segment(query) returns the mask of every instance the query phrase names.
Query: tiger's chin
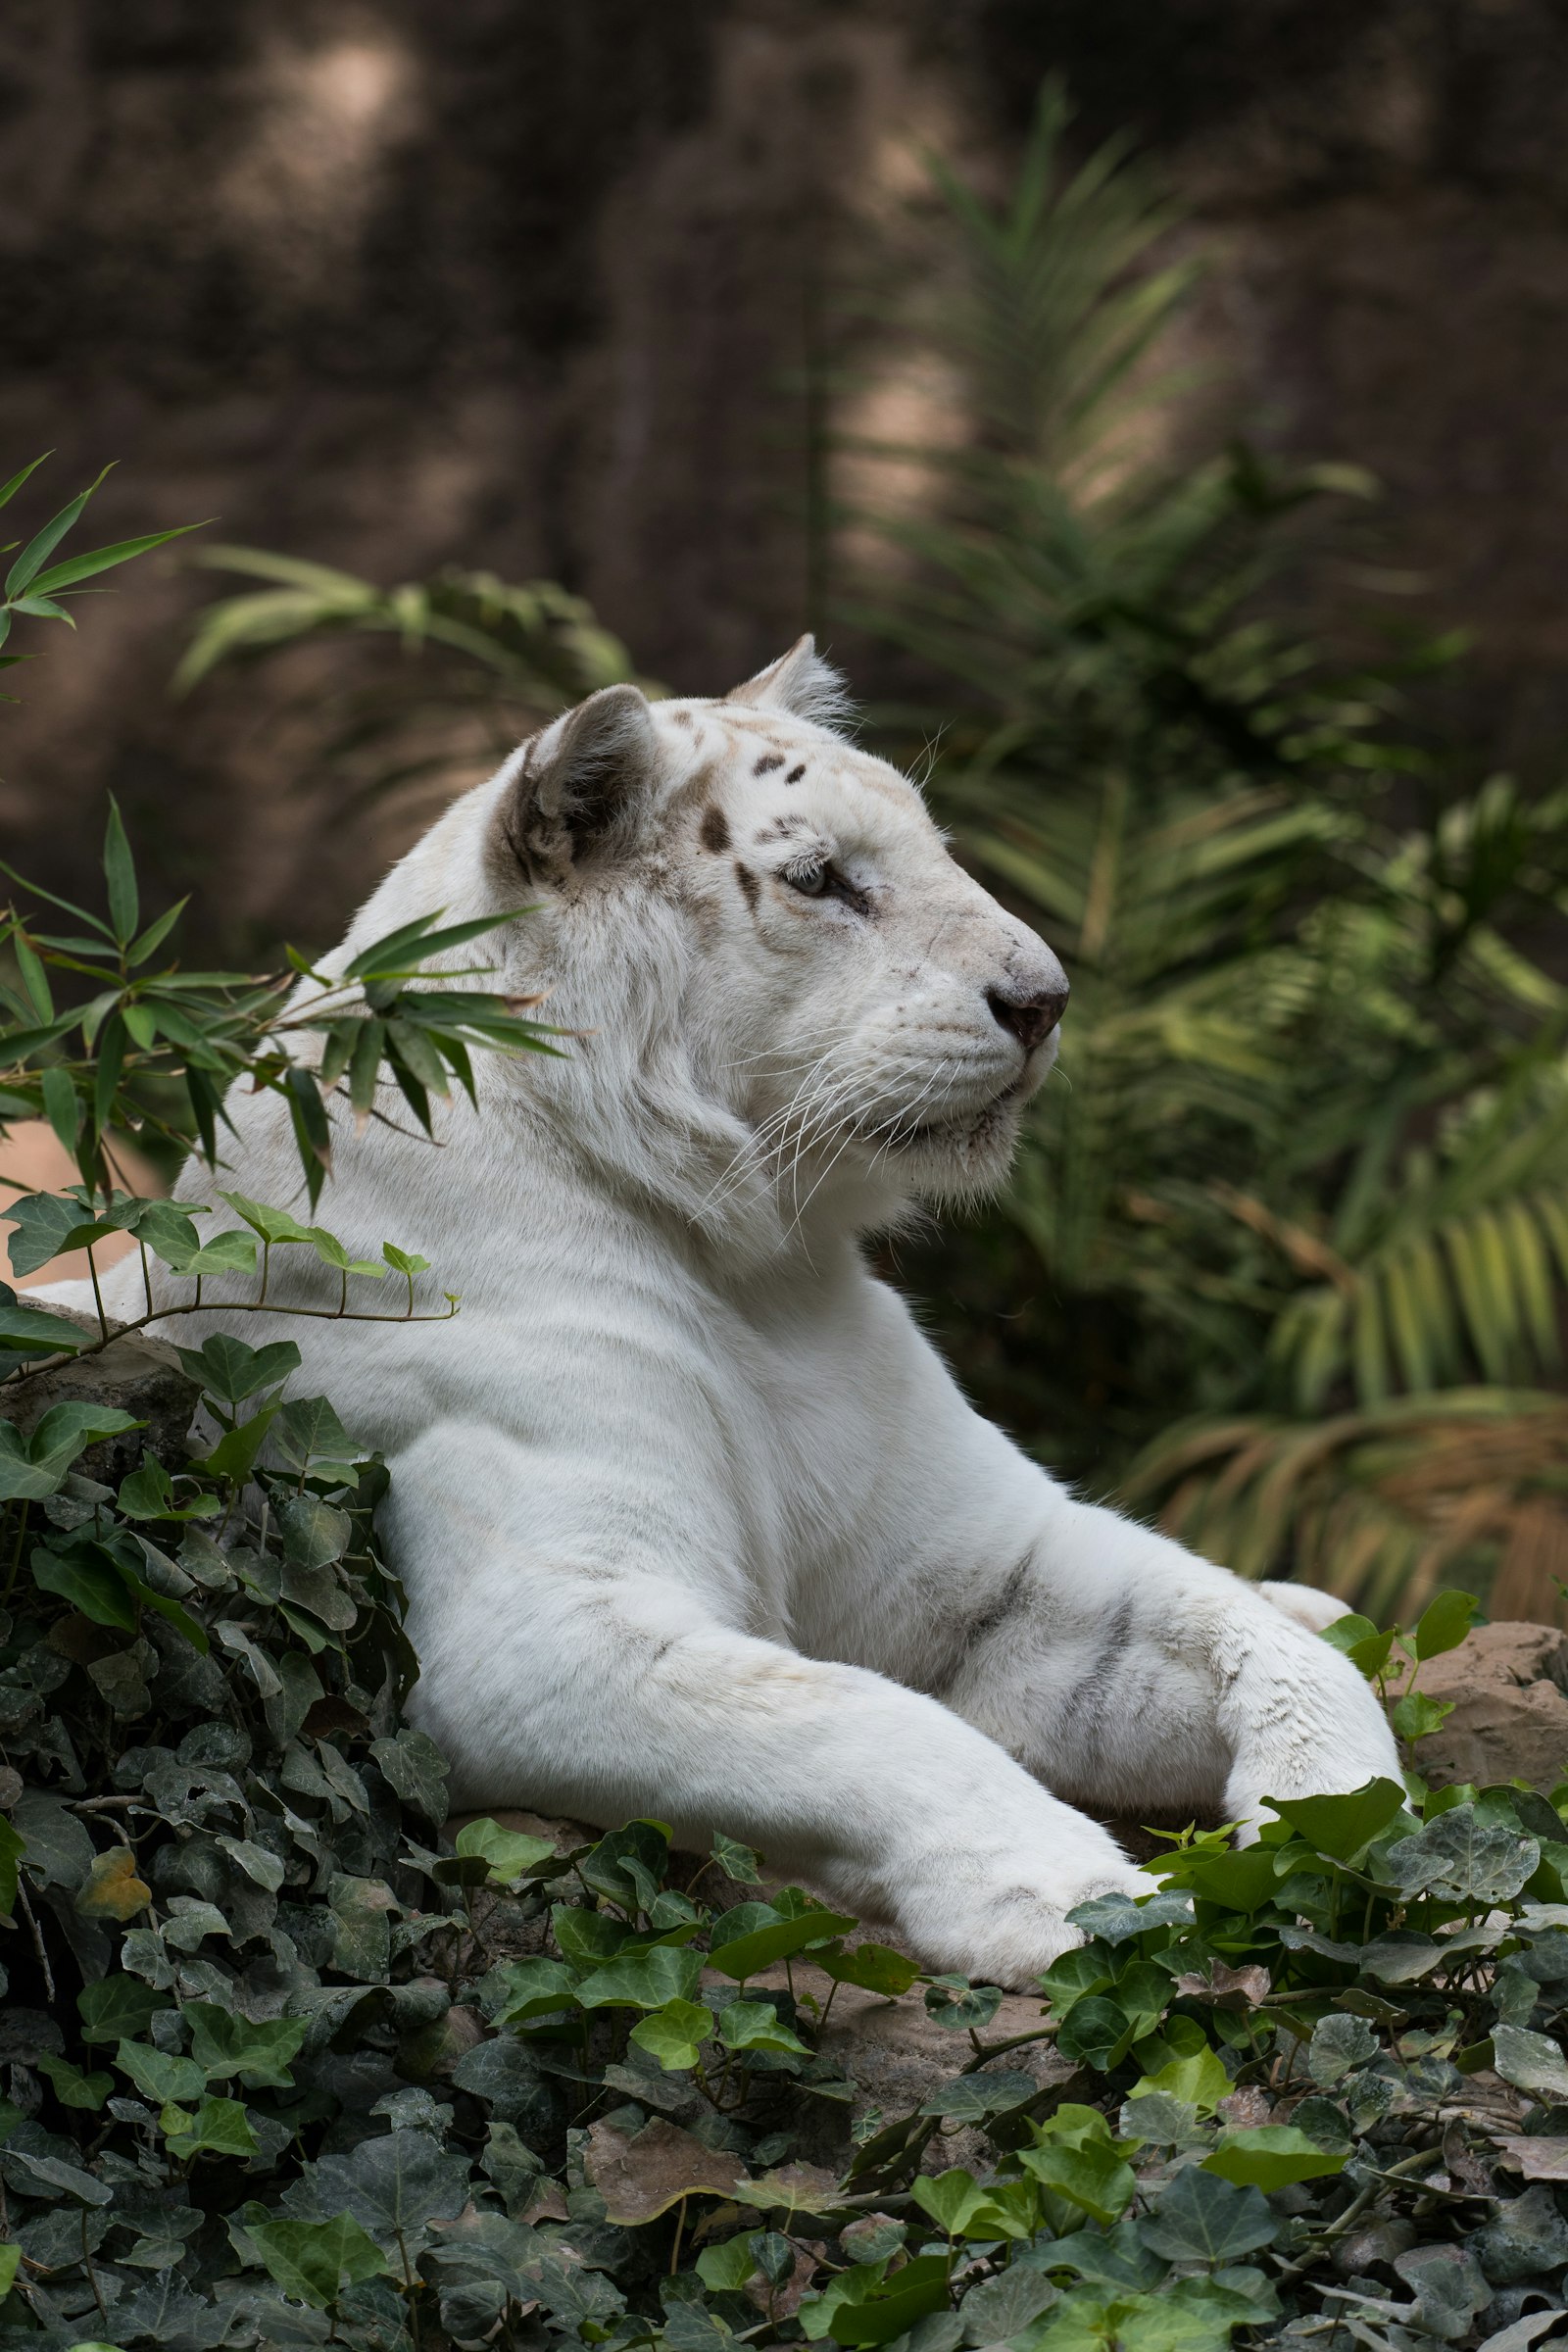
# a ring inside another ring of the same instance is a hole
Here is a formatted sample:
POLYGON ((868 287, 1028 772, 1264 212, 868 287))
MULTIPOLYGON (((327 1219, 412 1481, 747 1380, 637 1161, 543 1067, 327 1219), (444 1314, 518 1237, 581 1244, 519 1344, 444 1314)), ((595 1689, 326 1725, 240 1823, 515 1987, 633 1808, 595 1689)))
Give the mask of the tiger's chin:
POLYGON ((995 1193, 1007 1178, 1019 1139, 1023 1109, 1032 1088, 1021 1080, 971 1110, 892 1134, 885 1148, 887 1163, 914 1198, 932 1204, 969 1200, 995 1193))

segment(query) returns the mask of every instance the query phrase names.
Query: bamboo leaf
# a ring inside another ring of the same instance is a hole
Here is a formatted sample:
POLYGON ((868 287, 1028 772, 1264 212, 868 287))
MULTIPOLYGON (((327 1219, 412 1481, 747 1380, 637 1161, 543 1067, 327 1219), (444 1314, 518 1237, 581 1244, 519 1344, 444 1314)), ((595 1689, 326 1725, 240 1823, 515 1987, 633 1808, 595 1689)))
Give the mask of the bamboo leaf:
POLYGON ((16 559, 5 577, 5 597, 9 601, 24 592, 57 545, 78 518, 87 502, 112 468, 107 466, 93 483, 74 499, 45 524, 16 559))
POLYGON ((50 568, 32 582, 31 595, 48 594, 103 572, 205 525, 198 523, 147 534, 84 553, 50 568))
POLYGON ((118 802, 111 796, 103 858, 111 919, 117 942, 122 949, 129 944, 137 928, 139 901, 134 865, 118 802))

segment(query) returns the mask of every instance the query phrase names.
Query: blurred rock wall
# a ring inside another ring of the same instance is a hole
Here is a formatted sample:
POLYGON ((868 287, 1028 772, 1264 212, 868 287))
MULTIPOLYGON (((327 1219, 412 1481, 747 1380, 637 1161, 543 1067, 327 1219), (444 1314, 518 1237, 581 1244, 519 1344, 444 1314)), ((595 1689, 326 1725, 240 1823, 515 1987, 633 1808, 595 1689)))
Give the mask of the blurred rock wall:
MULTIPOLYGON (((48 446, 61 497, 115 457, 92 540, 211 514, 217 535, 280 547, 391 580, 454 561, 559 578, 590 597, 650 671, 693 691, 720 689, 789 641, 809 614, 804 368, 823 338, 824 290, 862 268, 919 181, 916 148, 936 141, 994 171, 1013 146, 1043 73, 1065 70, 1090 136, 1129 123, 1160 154, 1221 258, 1200 324, 1206 357, 1236 371, 1235 414, 1275 449, 1361 460, 1387 481, 1388 564, 1424 577, 1424 615, 1471 622, 1481 643, 1472 680, 1446 714, 1480 741, 1550 763, 1568 725, 1559 668, 1568 331, 1568 23, 1550 0, 12 0, 0 18, 0 470, 48 446)), ((186 620, 212 583, 155 557, 89 612, 79 643, 41 631, 23 709, 4 717, 0 824, 9 853, 54 883, 86 887, 106 786, 120 793, 160 886, 218 888, 213 942, 236 953, 278 932, 320 941, 392 846, 382 830, 293 790, 319 654, 215 682, 175 709, 165 691, 186 620)))

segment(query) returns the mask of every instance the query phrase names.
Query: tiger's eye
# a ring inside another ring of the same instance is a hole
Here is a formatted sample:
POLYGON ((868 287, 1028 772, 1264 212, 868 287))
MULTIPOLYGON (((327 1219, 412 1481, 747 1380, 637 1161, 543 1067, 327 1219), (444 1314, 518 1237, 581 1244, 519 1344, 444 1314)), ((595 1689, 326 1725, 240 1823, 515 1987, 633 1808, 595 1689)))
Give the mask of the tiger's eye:
POLYGON ((827 891, 829 878, 828 869, 822 865, 816 865, 791 871, 784 877, 793 888, 803 895, 812 898, 819 898, 827 891))

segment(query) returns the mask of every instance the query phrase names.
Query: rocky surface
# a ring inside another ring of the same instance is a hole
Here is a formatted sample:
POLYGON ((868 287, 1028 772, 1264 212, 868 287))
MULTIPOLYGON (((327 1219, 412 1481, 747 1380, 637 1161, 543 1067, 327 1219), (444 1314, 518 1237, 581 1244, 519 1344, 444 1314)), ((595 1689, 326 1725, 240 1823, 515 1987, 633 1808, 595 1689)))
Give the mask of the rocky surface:
POLYGON ((1440 1728, 1420 1742, 1414 1760, 1427 1780, 1444 1786, 1464 1781, 1482 1785, 1517 1778, 1546 1791, 1568 1777, 1568 1637, 1553 1628, 1527 1622, 1501 1621, 1474 1630, 1457 1649, 1423 1665, 1418 1687, 1435 1699, 1451 1702, 1453 1710, 1440 1728))
MULTIPOLYGON (((136 1466, 145 1446, 163 1459, 178 1461, 198 1400, 198 1386, 184 1373, 174 1348, 149 1336, 129 1334, 113 1341, 107 1348, 33 1374, 18 1387, 5 1390, 0 1415, 28 1433, 47 1410, 64 1401, 83 1401, 133 1412, 144 1426, 105 1441, 82 1455, 75 1468, 83 1475, 113 1484, 136 1466)), ((97 1332, 85 1317, 72 1316, 74 1321, 97 1332)))

